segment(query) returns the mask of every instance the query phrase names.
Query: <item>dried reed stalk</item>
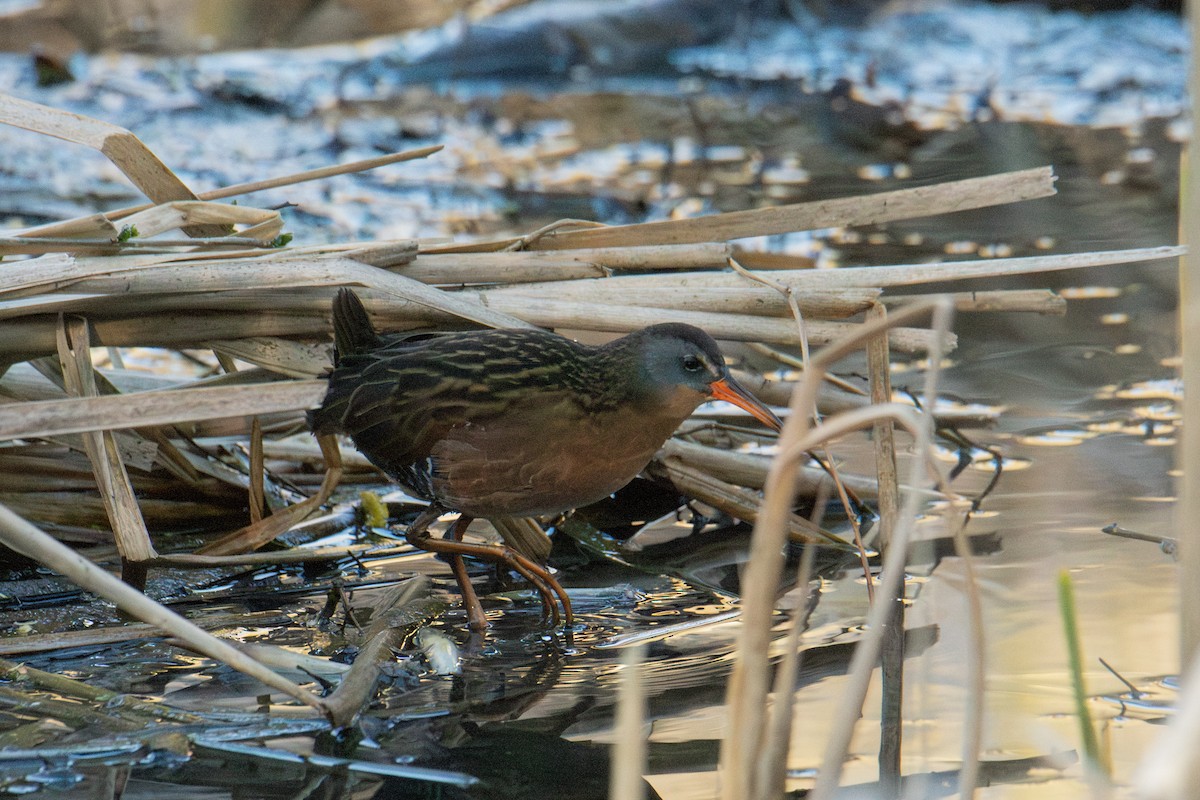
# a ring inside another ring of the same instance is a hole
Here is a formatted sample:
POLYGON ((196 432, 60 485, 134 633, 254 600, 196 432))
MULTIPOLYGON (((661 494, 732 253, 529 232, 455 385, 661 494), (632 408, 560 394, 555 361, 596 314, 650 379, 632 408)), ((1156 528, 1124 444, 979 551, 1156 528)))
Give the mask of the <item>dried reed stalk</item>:
POLYGON ((808 617, 805 611, 811 594, 810 583, 816 551, 810 547, 803 551, 797 570, 796 585, 805 592, 805 601, 794 610, 788 629, 784 652, 776 676, 766 726, 765 748, 756 770, 756 789, 761 800, 776 800, 785 794, 788 756, 793 720, 793 698, 802 660, 801 639, 808 617))
MULTIPOLYGON (((663 309, 782 316, 789 314, 788 301, 772 289, 746 286, 691 289, 685 286, 666 286, 646 287, 634 293, 628 292, 619 281, 566 282, 531 287, 518 285, 486 290, 479 293, 486 303, 497 297, 522 297, 596 303, 610 305, 628 305, 663 309)), ((815 290, 800 294, 796 299, 804 316, 831 319, 848 318, 866 311, 880 295, 879 289, 849 289, 827 291, 815 290)))
MULTIPOLYGON (((1200 651, 1200 596, 1192 590, 1200 579, 1200 534, 1193 525, 1200 514, 1200 352, 1200 258, 1200 173, 1200 147, 1194 137, 1183 153, 1180 219, 1180 240, 1189 246, 1179 263, 1181 346, 1181 378, 1186 389, 1180 410, 1185 424, 1177 448, 1177 459, 1183 473, 1176 491, 1181 500, 1177 509, 1177 527, 1180 531, 1178 552, 1181 567, 1180 588, 1180 670, 1192 674, 1197 665, 1197 655, 1200 651)), ((1200 61, 1193 38, 1193 50, 1190 61, 1190 95, 1194 103, 1200 93, 1200 61)), ((1190 788, 1200 785, 1200 763, 1189 761, 1190 788)), ((1191 35, 1200 34, 1200 17, 1192 7, 1191 35)), ((1189 694, 1200 694, 1200 684, 1192 683, 1186 687, 1189 694)))
POLYGON ((265 475, 263 445, 263 433, 260 418, 256 416, 251 421, 249 461, 249 493, 248 502, 251 525, 261 522, 266 505, 265 490, 265 475))
POLYGON ((642 665, 645 659, 645 645, 638 645, 627 649, 622 653, 619 666, 620 682, 617 698, 613 733, 614 741, 610 762, 612 766, 609 787, 609 800, 641 800, 645 797, 647 752, 645 728, 647 710, 642 665))
POLYGON ((443 291, 411 279, 335 254, 329 258, 283 262, 276 260, 178 263, 163 265, 142 258, 57 260, 41 264, 42 259, 21 263, 18 269, 0 276, 0 298, 9 293, 27 293, 35 289, 70 289, 73 293, 134 295, 170 292, 199 292, 219 290, 358 285, 373 288, 392 297, 485 325, 500 327, 529 327, 527 322, 489 310, 467 295, 443 291))
POLYGON ((586 247, 715 242, 832 227, 866 225, 964 210, 1054 195, 1054 176, 1050 166, 1027 170, 863 196, 725 213, 696 218, 617 226, 550 232, 531 242, 530 249, 569 249, 586 247))
MULTIPOLYGON (((796 291, 828 291, 853 288, 884 288, 973 279, 995 278, 1178 258, 1185 251, 1181 247, 1163 246, 1123 250, 966 261, 863 267, 844 267, 827 270, 800 269, 771 271, 770 280, 796 291)), ((682 272, 668 275, 638 275, 589 280, 608 281, 613 289, 619 286, 626 292, 635 293, 648 289, 675 286, 692 289, 728 288, 744 285, 745 278, 730 272, 682 272)), ((576 291, 585 291, 586 278, 576 291)), ((529 291, 528 285, 521 290, 529 291)))
MULTIPOLYGON (((902 706, 904 667, 904 585, 901 581, 895 595, 878 594, 874 602, 887 606, 891 610, 886 619, 882 643, 880 745, 878 760, 880 792, 885 796, 898 796, 901 788, 901 765, 903 722, 902 706)), ((894 423, 888 418, 881 418, 873 424, 873 436, 878 484, 879 548, 885 555, 891 546, 899 512, 899 483, 897 473, 894 423)), ((870 397, 873 404, 882 405, 891 401, 890 360, 887 336, 875 336, 867 344, 867 358, 870 382, 870 397)), ((886 326, 887 310, 878 304, 868 315, 868 319, 886 326)), ((865 580, 874 581, 873 577, 868 573, 865 580)))
MULTIPOLYGON (((813 794, 815 800, 828 800, 835 793, 855 723, 861 715, 861 710, 873 669, 878 661, 886 621, 893 611, 887 603, 876 603, 869 611, 865 633, 855 649, 848 672, 848 685, 840 701, 813 794)), ((903 580, 911 531, 921 502, 916 493, 908 493, 897 519, 890 548, 884 555, 880 597, 896 597, 903 580)), ((924 414, 915 423, 913 449, 918 453, 928 453, 932 440, 931 418, 924 414)), ((935 398, 941 356, 935 353, 931 357, 924 388, 925 403, 932 404, 935 398)), ((936 331, 949 328, 950 301, 941 299, 925 306, 933 311, 936 331)), ((917 485, 930 465, 929 459, 915 458, 911 465, 908 484, 917 485)))
MULTIPOLYGON (((487 307, 542 326, 625 333, 645 326, 662 322, 682 322, 703 328, 715 338, 733 341, 751 341, 798 345, 802 341, 792 320, 745 315, 582 303, 491 293, 483 297, 487 307)), ((929 331, 916 328, 895 328, 889 332, 893 347, 900 352, 913 353, 926 352, 930 345, 929 331)), ((856 328, 857 324, 838 322, 810 322, 805 325, 808 341, 814 344, 826 344, 856 328)))
MULTIPOLYGON (((223 199, 296 184, 375 169, 384 166, 427 157, 443 150, 444 145, 433 145, 361 160, 304 171, 270 179, 234 185, 200 193, 196 196, 202 200, 212 200, 223 199)), ((140 205, 128 208, 115 210, 105 215, 110 219, 121 219, 146 209, 149 205, 140 205)))
POLYGON ((190 554, 160 554, 152 564, 187 569, 209 569, 222 566, 243 566, 277 564, 294 564, 324 562, 368 556, 381 558, 414 552, 409 544, 392 547, 382 547, 372 544, 338 546, 294 548, 285 551, 245 553, 225 556, 190 554))
MULTIPOLYGON (((115 438, 111 431, 89 431, 84 434, 84 443, 119 551, 126 561, 143 562, 156 555, 123 461, 117 449, 115 438)), ((71 394, 86 398, 98 397, 95 373, 92 368, 90 341, 86 324, 79 318, 60 319, 58 329, 58 349, 64 383, 71 394)))
POLYGON ((444 284, 494 283, 513 284, 540 281, 561 281, 568 278, 605 277, 617 271, 722 269, 733 248, 725 243, 704 243, 693 245, 651 245, 627 247, 583 248, 563 251, 525 252, 484 252, 450 253, 436 248, 422 251, 411 265, 402 269, 401 273, 424 282, 444 284))
MULTIPOLYGON (((0 94, 0 122, 94 148, 106 156, 148 197, 156 203, 197 199, 190 189, 133 134, 124 128, 83 116, 48 107, 5 94, 0 94)), ((222 236, 226 232, 218 225, 197 225, 184 230, 190 236, 222 236)))
MULTIPOLYGON (((830 420, 813 431, 811 425, 821 375, 834 362, 858 347, 861 342, 886 331, 889 325, 900 325, 929 312, 936 304, 924 303, 897 311, 886 323, 878 321, 865 324, 857 334, 834 343, 812 359, 811 369, 793 397, 789 414, 780 438, 780 455, 773 462, 762 507, 752 537, 750 559, 743 580, 743 625, 739 639, 738 658, 730 679, 727 704, 731 722, 722 748, 722 797, 740 798, 755 796, 755 754, 761 750, 764 730, 761 714, 766 701, 769 667, 770 619, 781 574, 786 523, 794 497, 795 477, 801 455, 863 420, 895 409, 894 413, 914 414, 911 409, 898 409, 894 403, 882 408, 852 412, 830 420)), ((924 459, 915 462, 923 469, 924 459)))
POLYGON ((159 254, 166 254, 179 251, 191 251, 198 247, 244 251, 250 248, 267 248, 271 246, 270 240, 262 241, 256 238, 227 236, 217 239, 168 240, 164 239, 119 241, 115 234, 113 239, 6 238, 0 238, 0 256, 66 253, 82 256, 113 256, 131 252, 159 254))
POLYGON ((953 504, 948 506, 944 513, 951 528, 956 554, 964 566, 964 592, 967 602, 968 624, 968 639, 965 652, 967 705, 964 715, 959 786, 961 800, 972 800, 979 782, 983 737, 984 710, 986 697, 986 638, 983 615, 983 606, 975 559, 966 531, 966 524, 969 517, 969 506, 960 501, 956 509, 953 504))
MULTIPOLYGON (((1066 299, 1050 290, 1042 289, 1031 290, 993 290, 956 293, 948 295, 957 313, 986 312, 1028 312, 1046 315, 1061 315, 1066 313, 1067 306, 1066 299)), ((919 295, 898 295, 886 294, 879 299, 887 306, 905 305, 920 299, 919 295)))
POLYGON ((0 539, 9 547, 54 570, 82 588, 100 595, 131 615, 186 641, 199 652, 259 680, 276 691, 280 691, 317 710, 324 711, 325 705, 322 699, 262 666, 227 643, 215 637, 114 577, 47 535, 0 504, 0 539))
POLYGON ((325 381, 312 380, 239 386, 188 388, 178 390, 0 405, 0 441, 19 438, 38 438, 67 433, 75 433, 168 424, 181 421, 261 414, 273 411, 313 408, 320 403, 326 388, 325 381))
POLYGON ((319 508, 329 499, 341 478, 341 463, 337 440, 332 436, 318 436, 326 467, 325 475, 317 492, 299 503, 277 512, 268 517, 252 521, 249 525, 205 545, 195 552, 200 555, 218 556, 239 554, 256 550, 287 531, 319 508))

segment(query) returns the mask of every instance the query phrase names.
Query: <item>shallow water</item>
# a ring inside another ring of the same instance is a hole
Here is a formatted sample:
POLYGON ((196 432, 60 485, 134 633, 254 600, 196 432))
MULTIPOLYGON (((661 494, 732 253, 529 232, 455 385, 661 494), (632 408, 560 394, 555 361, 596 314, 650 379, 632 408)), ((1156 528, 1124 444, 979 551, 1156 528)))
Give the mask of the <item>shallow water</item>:
MULTIPOLYGON (((679 76, 660 73, 615 77, 405 82, 402 73, 335 49, 321 56, 350 71, 344 83, 272 77, 273 59, 304 63, 296 54, 235 54, 167 64, 113 56, 87 59, 80 84, 34 91, 18 59, 0 61, 19 93, 131 126, 197 189, 421 144, 446 142, 446 156, 371 175, 270 193, 256 202, 299 201, 292 224, 310 240, 525 232, 558 217, 587 216, 619 222, 702 209, 746 207, 766 196, 785 203, 1053 163, 1060 178, 1057 198, 858 231, 777 237, 762 246, 813 255, 823 264, 906 263, 962 253, 1023 254, 1161 244, 1173 241, 1178 147, 1174 119, 1149 120, 1179 89, 1154 82, 1124 129, 992 117, 916 131, 865 129, 826 98, 768 76, 716 74, 687 77, 704 126, 678 98, 679 76), (750 186, 729 178, 755 152, 773 168, 776 182, 750 186)), ((1155 680, 1177 669, 1175 567, 1155 545, 1102 534, 1109 523, 1157 535, 1172 535, 1174 265, 1156 264, 1047 275, 1003 284, 1073 289, 1066 317, 972 313, 955 320, 960 342, 943 377, 944 392, 1007 409, 996 430, 970 434, 1002 451, 1010 466, 968 529, 975 539, 987 634, 986 760, 997 763, 1075 751, 1077 742, 1055 586, 1059 569, 1074 576, 1092 701, 1122 783, 1153 741, 1157 709, 1125 713, 1113 698, 1128 690, 1096 660, 1102 658, 1137 687, 1171 697, 1155 680)), ((664 798, 712 798, 726 682, 735 649, 737 574, 748 538, 738 529, 651 551, 637 568, 583 560, 567 546, 557 555, 582 623, 569 646, 540 626, 537 599, 522 591, 488 600, 493 626, 485 638, 466 636, 457 606, 433 624, 462 645, 462 675, 431 676, 411 648, 362 726, 368 742, 352 751, 356 759, 391 764, 398 760, 481 777, 488 786, 442 792, 478 797, 604 797, 619 646, 623 638, 685 619, 717 618, 713 624, 649 642, 648 653, 650 784, 664 798)), ((111 754, 0 762, 10 793, 54 787, 84 796, 115 776, 132 775, 126 797, 294 796, 308 785, 334 796, 398 796, 414 787, 404 778, 271 763, 259 757, 197 746, 189 758, 170 746, 114 745, 111 754)), ((912 634, 905 700, 905 772, 916 774, 951 772, 958 764, 965 699, 963 563, 942 549, 913 558, 907 623, 912 634)), ((257 713, 254 684, 159 642, 142 640, 29 657, 28 664, 206 712, 257 713)), ((867 602, 862 577, 834 558, 823 567, 796 704, 789 789, 810 786, 867 602)), ((22 187, 22 206, 3 208, 28 224, 133 200, 99 161, 20 136, 4 140, 11 158, 0 178, 22 187)), ((329 575, 265 571, 238 586, 215 574, 213 591, 180 596, 180 607, 216 612, 282 610, 287 617, 224 632, 239 639, 337 651, 342 641, 313 627, 329 575)), ((979 798, 1087 796, 1069 755, 1056 767, 1000 771, 979 798)), ((387 583, 417 571, 436 574, 441 589, 451 586, 444 565, 425 555, 343 567, 356 605, 368 606, 387 583)), ((871 692, 845 774, 846 796, 870 796, 878 741, 878 696, 871 692)), ((1063 98, 1062 123, 1109 119, 1137 102, 1093 87, 1063 98), (1076 97, 1094 97, 1087 114, 1076 97)), ((303 725, 251 737, 280 749, 310 752, 314 737, 303 725)), ((851 467, 869 473, 871 450, 854 441, 834 450, 851 467)), ((966 494, 980 490, 990 476, 982 463, 955 483, 966 494)), ((112 609, 73 605, 65 614, 112 623, 112 609)), ((919 387, 922 373, 900 368, 894 383, 919 387)), ((702 68, 705 51, 691 51, 676 62, 702 68)), ((913 785, 911 797, 942 797, 938 788, 913 785)), ((1147 38, 1172 18, 1145 17, 1147 38)), ((246 724, 232 719, 206 735, 246 724)), ((794 590, 779 605, 794 610, 794 590)))

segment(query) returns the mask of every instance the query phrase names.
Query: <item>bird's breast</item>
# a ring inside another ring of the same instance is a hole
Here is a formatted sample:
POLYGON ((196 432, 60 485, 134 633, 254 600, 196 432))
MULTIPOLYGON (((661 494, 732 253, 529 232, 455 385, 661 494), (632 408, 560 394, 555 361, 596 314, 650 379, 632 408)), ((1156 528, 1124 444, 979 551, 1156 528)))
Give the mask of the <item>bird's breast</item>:
POLYGON ((449 507, 477 517, 551 515, 595 502, 624 486, 642 470, 678 424, 678 419, 639 419, 629 414, 545 414, 531 424, 530 418, 477 422, 453 428, 436 444, 431 455, 433 465, 432 484, 435 497, 449 507))

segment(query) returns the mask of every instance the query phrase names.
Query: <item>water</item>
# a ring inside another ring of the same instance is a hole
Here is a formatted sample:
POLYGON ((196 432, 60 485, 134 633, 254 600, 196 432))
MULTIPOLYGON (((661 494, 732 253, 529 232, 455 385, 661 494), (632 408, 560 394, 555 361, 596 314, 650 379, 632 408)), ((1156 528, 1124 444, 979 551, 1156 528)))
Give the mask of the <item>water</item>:
MULTIPOLYGON (((254 203, 301 202, 288 223, 308 242, 410 236, 461 238, 529 231, 562 216, 590 216, 618 222, 872 191, 1051 163, 1060 177, 1056 198, 868 229, 777 237, 748 245, 808 254, 827 266, 1157 245, 1175 240, 1181 67, 1144 72, 1142 64, 1178 65, 1183 47, 1178 19, 1146 12, 1086 18, 1025 8, 964 6, 947 10, 959 37, 939 36, 938 51, 1014 67, 988 72, 973 59, 955 84, 934 80, 905 96, 904 80, 920 83, 905 58, 881 61, 872 46, 894 26, 812 28, 779 20, 747 48, 739 38, 671 55, 685 75, 659 69, 613 77, 595 69, 538 77, 405 80, 405 70, 363 60, 387 47, 207 56, 187 63, 106 55, 82 60, 79 84, 35 90, 19 57, 0 58, 0 76, 19 94, 130 126, 197 189, 432 143, 446 143, 444 155, 372 174, 264 193, 254 203), (798 86, 827 91, 846 76, 874 103, 905 102, 913 126, 798 86), (1006 19, 1006 46, 1027 49, 1033 62, 986 51, 971 31, 993 30, 1006 19), (1115 25, 1128 59, 1106 48, 1056 47, 1047 32, 1069 30, 1072 42, 1111 41, 1115 25), (987 115, 969 112, 990 74, 995 102, 987 115), (796 35, 818 38, 810 61, 797 56, 796 35), (829 54, 849 40, 860 44, 840 63, 829 54), (1027 87, 1039 71, 1051 75, 1051 86, 1027 87), (1077 63, 1087 82, 1062 77, 1077 63)), ((1006 409, 995 430, 967 432, 1005 455, 1006 473, 971 525, 984 604, 988 678, 984 748, 996 784, 977 795, 1048 797, 1086 796, 1068 753, 1078 746, 1054 583, 1064 568, 1075 580, 1092 705, 1122 783, 1153 741, 1163 709, 1129 693, 1099 658, 1156 701, 1170 702, 1172 690, 1157 680, 1178 669, 1175 567, 1155 545, 1101 533, 1109 523, 1161 536, 1172 536, 1174 403, 1174 264, 1105 268, 951 288, 1053 287, 1072 299, 1066 316, 962 314, 942 387, 949 395, 1006 409)), ((731 618, 748 534, 741 528, 649 549, 630 567, 589 560, 567 545, 556 556, 582 621, 570 647, 539 625, 539 603, 526 591, 487 600, 493 627, 485 638, 467 635, 457 606, 433 624, 461 647, 462 675, 436 676, 409 646, 361 726, 367 740, 352 757, 384 765, 400 761, 483 778, 487 788, 442 789, 447 797, 605 796, 617 657, 626 638, 690 618, 716 622, 650 641, 648 655, 650 783, 663 798, 710 798, 739 621, 731 618)), ((405 778, 269 761, 251 754, 125 737, 86 727, 76 740, 111 745, 98 755, 60 753, 48 759, 0 761, 7 791, 85 795, 116 776, 133 775, 127 796, 293 796, 305 788, 386 798, 414 788, 405 778)), ((965 704, 963 563, 940 542, 911 563, 905 738, 905 771, 940 774, 957 768, 965 704)), ((303 726, 247 730, 244 714, 259 715, 254 683, 153 639, 30 655, 28 664, 206 714, 208 737, 246 733, 246 743, 303 753, 334 750, 303 726)), ((332 573, 345 577, 355 606, 368 607, 388 583, 420 570, 449 590, 444 564, 418 556, 319 570, 250 571, 189 579, 210 588, 177 601, 204 614, 271 610, 276 619, 223 629, 223 635, 350 658, 348 637, 315 623, 332 573)), ((824 566, 805 636, 805 670, 795 698, 789 789, 811 786, 866 608, 863 578, 833 557, 824 566)), ((0 128, 9 191, 2 210, 13 224, 32 224, 135 200, 98 156, 0 128)), ((878 745, 878 695, 871 692, 843 780, 868 797, 878 745)), ((859 439, 834 448, 852 471, 870 473, 871 449, 859 439)), ((73 605, 54 624, 116 621, 111 609, 73 605)), ((955 483, 967 495, 980 491, 990 477, 982 460, 955 483)), ((0 618, 10 635, 38 619, 29 609, 0 618)), ((920 387, 922 372, 901 367, 895 385, 920 387)), ((10 712, 0 719, 0 735, 29 722, 10 712)), ((51 726, 33 736, 50 747, 63 735, 51 726)), ((779 604, 790 611, 802 601, 794 589, 779 604)))

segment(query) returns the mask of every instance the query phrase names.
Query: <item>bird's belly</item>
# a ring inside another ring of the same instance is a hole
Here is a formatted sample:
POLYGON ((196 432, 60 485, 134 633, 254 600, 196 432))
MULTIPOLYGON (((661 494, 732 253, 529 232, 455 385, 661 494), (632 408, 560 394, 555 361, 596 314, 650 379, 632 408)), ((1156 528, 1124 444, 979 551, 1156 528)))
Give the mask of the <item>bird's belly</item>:
POLYGON ((508 431, 474 426, 440 442, 433 452, 433 488, 435 496, 447 506, 476 517, 552 515, 598 501, 627 484, 645 467, 670 431, 661 435, 656 431, 637 431, 618 437, 580 437, 580 430, 566 431, 547 429, 536 431, 524 429, 521 436, 510 436, 508 431))

